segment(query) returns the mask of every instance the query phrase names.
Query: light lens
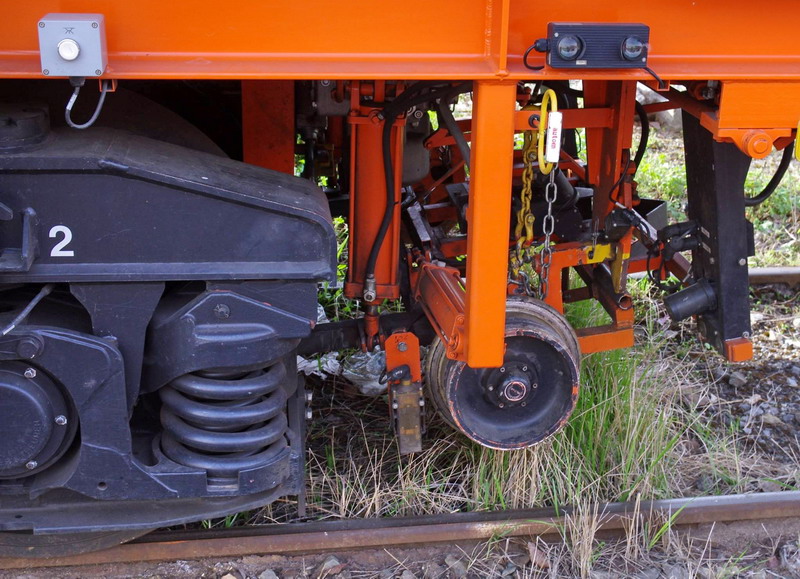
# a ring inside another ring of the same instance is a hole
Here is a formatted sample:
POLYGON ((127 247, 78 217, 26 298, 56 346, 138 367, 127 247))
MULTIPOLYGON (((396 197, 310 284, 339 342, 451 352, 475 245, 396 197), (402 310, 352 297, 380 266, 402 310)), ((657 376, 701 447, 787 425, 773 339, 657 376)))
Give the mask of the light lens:
POLYGON ((559 56, 564 60, 575 60, 580 54, 582 50, 582 42, 577 36, 571 35, 566 35, 558 41, 557 48, 559 56))
POLYGON ((636 60, 642 57, 645 49, 644 43, 638 38, 634 36, 630 36, 625 39, 622 44, 622 56, 627 60, 636 60))

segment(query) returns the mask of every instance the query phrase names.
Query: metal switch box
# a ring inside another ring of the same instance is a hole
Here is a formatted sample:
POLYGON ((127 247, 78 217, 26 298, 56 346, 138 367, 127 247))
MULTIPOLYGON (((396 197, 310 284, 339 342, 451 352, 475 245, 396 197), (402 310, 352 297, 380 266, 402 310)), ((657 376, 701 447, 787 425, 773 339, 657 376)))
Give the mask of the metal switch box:
POLYGON ((38 23, 39 46, 41 61, 42 74, 46 76, 77 77, 94 77, 103 75, 107 64, 106 39, 104 21, 104 16, 100 14, 51 13, 43 17, 38 23))

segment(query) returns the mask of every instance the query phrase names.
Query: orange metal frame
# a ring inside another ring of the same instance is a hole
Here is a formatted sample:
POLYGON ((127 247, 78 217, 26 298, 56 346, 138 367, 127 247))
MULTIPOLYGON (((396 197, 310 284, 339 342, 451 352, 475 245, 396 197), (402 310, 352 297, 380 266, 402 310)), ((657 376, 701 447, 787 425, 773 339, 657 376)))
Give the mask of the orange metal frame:
MULTIPOLYGON (((4 33, 0 37, 0 78, 41 78, 36 22, 49 12, 103 13, 106 20, 109 64, 105 76, 114 79, 243 79, 245 159, 287 171, 294 143, 284 141, 289 129, 274 118, 288 104, 278 96, 288 94, 287 84, 270 85, 278 92, 266 90, 265 80, 317 79, 382 80, 446 79, 475 81, 467 272, 464 336, 466 362, 475 367, 496 366, 502 362, 514 130, 527 125, 527 113, 515 113, 517 80, 582 78, 585 82, 587 110, 566 115, 567 126, 587 126, 588 181, 598 188, 602 200, 624 167, 622 152, 630 146, 635 82, 653 80, 644 70, 527 70, 522 64, 521 53, 545 32, 548 21, 640 22, 651 26, 650 66, 668 81, 713 80, 722 82, 718 102, 698 103, 685 95, 668 94, 677 105, 691 107, 717 139, 733 142, 751 156, 763 156, 773 145, 784 146, 800 119, 800 55, 796 48, 797 6, 795 0, 774 0, 768 12, 754 19, 750 4, 720 0, 631 0, 622 10, 616 3, 581 0, 541 8, 524 0, 439 0, 435 3, 409 0, 402 7, 408 19, 389 16, 395 5, 377 0, 366 11, 320 0, 300 3, 243 0, 230 7, 208 0, 174 3, 157 0, 32 0, 4 6, 4 33), (741 25, 747 21, 749 42, 742 40, 741 25)), ((367 110, 350 121, 358 136, 354 145, 359 164, 372 154, 368 126, 367 110)), ((368 173, 356 177, 374 200, 381 197, 373 159, 368 173)), ((384 267, 391 270, 399 244, 396 231, 383 249, 393 255, 384 267)), ((378 204, 357 216, 357 223, 373 223, 382 208, 378 204)), ((603 218, 612 207, 610 200, 596 205, 596 218, 603 218)), ((581 337, 584 348, 597 348, 597 340, 589 335, 581 337)), ((359 292, 359 279, 352 278, 350 292, 359 292)), ((396 292, 389 286, 382 295, 392 297, 396 292)), ((541 64, 542 57, 534 54, 531 62, 541 64)))

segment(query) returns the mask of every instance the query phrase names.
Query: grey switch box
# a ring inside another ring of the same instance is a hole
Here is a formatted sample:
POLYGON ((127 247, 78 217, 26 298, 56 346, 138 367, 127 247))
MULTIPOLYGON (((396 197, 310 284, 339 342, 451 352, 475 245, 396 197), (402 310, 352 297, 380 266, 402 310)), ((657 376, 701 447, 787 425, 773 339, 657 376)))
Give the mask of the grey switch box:
POLYGON ((46 76, 77 77, 95 77, 104 74, 107 63, 106 40, 104 18, 103 14, 50 13, 38 21, 39 44, 42 72, 46 76))

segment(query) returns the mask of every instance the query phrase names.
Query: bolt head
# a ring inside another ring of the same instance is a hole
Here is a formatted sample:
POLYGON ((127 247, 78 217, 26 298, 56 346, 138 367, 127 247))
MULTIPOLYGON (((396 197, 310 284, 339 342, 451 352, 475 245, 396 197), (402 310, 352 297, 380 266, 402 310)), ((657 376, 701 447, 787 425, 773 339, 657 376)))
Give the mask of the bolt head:
POLYGON ((98 28, 98 23, 96 22, 92 22, 92 28, 98 28))
POLYGON ((40 28, 44 28, 45 27, 45 23, 43 22, 39 22, 39 24, 38 24, 40 28))
POLYGON ((500 373, 505 373, 506 369, 505 367, 501 367, 499 370, 500 373))
POLYGON ((55 417, 55 423, 60 426, 62 426, 66 425, 68 421, 66 417, 62 415, 59 415, 55 417))
POLYGON ((25 464, 26 469, 31 470, 35 469, 38 465, 38 462, 33 460, 28 462, 25 464))
POLYGON ((37 371, 33 368, 27 368, 24 372, 24 376, 29 379, 34 379, 37 375, 37 371))
POLYGON ((220 303, 216 304, 213 311, 215 316, 220 319, 225 319, 229 318, 231 314, 229 306, 225 304, 220 303))
POLYGON ((48 69, 44 69, 42 72, 45 76, 49 75, 49 71, 48 69))
POLYGON ((307 409, 305 415, 306 420, 310 420, 313 418, 313 414, 311 410, 309 409, 307 409))
POLYGON ((96 69, 95 74, 96 72, 96 76, 101 76, 102 74, 102 70, 98 69, 96 69))
POLYGON ((400 352, 404 352, 408 350, 408 345, 404 342, 400 342, 397 347, 400 352))
POLYGON ((27 359, 33 359, 41 350, 41 344, 35 339, 29 337, 21 339, 17 346, 17 354, 21 357, 27 359))
POLYGON ((528 370, 528 367, 525 365, 522 366, 522 371, 525 372, 529 371, 528 370))
POLYGON ((747 264, 747 262, 746 258, 740 258, 738 262, 740 266, 743 266, 747 264))

